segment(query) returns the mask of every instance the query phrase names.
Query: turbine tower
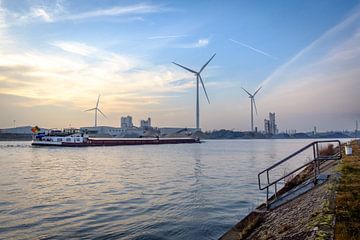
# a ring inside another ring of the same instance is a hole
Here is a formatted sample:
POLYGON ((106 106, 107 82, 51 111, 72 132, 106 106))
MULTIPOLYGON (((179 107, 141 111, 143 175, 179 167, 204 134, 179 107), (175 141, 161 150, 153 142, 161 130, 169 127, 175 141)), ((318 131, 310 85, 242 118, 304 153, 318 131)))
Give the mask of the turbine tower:
POLYGON ((200 123, 199 105, 199 81, 201 82, 205 95, 209 104, 211 104, 210 103, 204 83, 201 76, 201 73, 214 57, 215 57, 216 53, 201 67, 202 68, 198 71, 196 71, 181 65, 177 63, 173 62, 172 63, 194 74, 196 78, 196 129, 199 130, 200 130, 200 123))
POLYGON ((106 119, 106 115, 98 108, 99 103, 100 95, 99 95, 97 100, 96 107, 91 109, 85 110, 85 112, 90 111, 95 111, 95 125, 93 126, 97 127, 97 113, 100 112, 106 119))
POLYGON ((255 92, 254 94, 250 94, 248 91, 243 88, 242 88, 249 96, 251 103, 251 132, 254 132, 253 114, 253 112, 254 107, 257 115, 257 110, 255 100, 255 96, 259 91, 262 87, 259 87, 255 92))

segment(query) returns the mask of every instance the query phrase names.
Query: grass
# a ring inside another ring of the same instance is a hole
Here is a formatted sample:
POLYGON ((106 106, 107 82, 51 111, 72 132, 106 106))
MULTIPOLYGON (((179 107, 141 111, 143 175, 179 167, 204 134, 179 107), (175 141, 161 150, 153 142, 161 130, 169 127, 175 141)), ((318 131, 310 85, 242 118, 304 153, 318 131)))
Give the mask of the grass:
POLYGON ((336 213, 335 236, 335 240, 360 240, 360 144, 353 141, 351 145, 353 150, 353 156, 344 156, 343 161, 340 167, 341 177, 337 190, 336 201, 336 213))

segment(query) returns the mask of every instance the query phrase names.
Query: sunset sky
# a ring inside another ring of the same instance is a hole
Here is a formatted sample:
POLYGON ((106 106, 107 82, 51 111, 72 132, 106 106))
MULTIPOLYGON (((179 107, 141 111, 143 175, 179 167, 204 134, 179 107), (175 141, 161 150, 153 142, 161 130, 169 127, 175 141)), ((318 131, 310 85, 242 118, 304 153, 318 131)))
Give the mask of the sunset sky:
POLYGON ((99 117, 99 125, 119 126, 120 116, 132 115, 136 124, 150 116, 154 126, 170 126, 195 127, 195 76, 172 64, 173 60, 197 71, 216 52, 215 57, 202 74, 210 100, 208 104, 202 91, 200 98, 200 124, 203 130, 221 129, 250 130, 250 100, 241 87, 253 93, 259 86, 263 86, 256 99, 258 114, 255 118, 255 125, 263 131, 263 120, 271 112, 275 112, 280 130, 293 129, 307 131, 317 126, 318 131, 354 129, 356 120, 360 120, 360 1, 347 0, 313 1, 109 1, 79 0, 70 1, 0 0, 0 128, 12 127, 15 119, 17 125, 35 125, 52 128, 93 126, 93 113, 83 111, 95 107, 97 97, 101 93, 100 108, 109 118, 99 117))

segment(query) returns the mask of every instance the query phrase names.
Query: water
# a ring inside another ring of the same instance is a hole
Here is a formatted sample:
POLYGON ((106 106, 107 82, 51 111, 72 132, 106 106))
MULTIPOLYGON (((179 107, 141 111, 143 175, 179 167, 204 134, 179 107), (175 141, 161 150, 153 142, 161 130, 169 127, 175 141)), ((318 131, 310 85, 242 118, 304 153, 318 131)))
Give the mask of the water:
POLYGON ((210 140, 200 144, 157 145, 75 148, 31 147, 29 142, 0 142, 0 239, 25 239, 54 238, 58 239, 81 238, 134 239, 216 239, 224 233, 264 200, 264 193, 258 190, 257 179, 258 172, 313 140, 210 140))

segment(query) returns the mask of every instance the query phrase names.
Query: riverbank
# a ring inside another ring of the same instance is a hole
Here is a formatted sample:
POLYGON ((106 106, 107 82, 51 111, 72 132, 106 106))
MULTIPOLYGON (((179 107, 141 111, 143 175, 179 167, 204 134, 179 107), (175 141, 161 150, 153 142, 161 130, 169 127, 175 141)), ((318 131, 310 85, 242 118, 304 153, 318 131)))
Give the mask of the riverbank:
POLYGON ((342 176, 340 180, 337 188, 336 201, 336 214, 335 235, 335 239, 340 240, 345 240, 360 239, 360 146, 359 142, 352 141, 351 146, 353 151, 353 155, 349 156, 345 156, 340 166, 339 170, 342 176))
MULTIPOLYGON (((260 206, 221 237, 220 240, 263 239, 334 239, 334 231, 335 233, 335 239, 360 239, 360 227, 359 223, 360 209, 359 191, 360 167, 360 150, 359 143, 352 142, 353 152, 352 156, 343 155, 342 161, 329 161, 322 166, 322 174, 328 176, 327 181, 317 185, 309 191, 290 201, 272 210, 267 211, 264 205, 260 206)), ((310 177, 309 173, 304 173, 310 177)))

